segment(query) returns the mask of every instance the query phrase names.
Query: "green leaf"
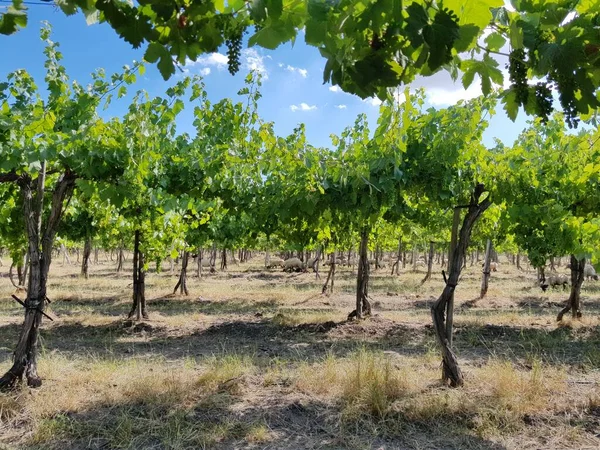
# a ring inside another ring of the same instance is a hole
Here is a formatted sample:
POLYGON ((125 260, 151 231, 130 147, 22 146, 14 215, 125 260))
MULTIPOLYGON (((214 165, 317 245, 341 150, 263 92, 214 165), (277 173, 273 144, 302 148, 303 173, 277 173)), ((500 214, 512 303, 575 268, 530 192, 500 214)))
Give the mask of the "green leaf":
POLYGON ((268 49, 276 49, 279 45, 292 39, 296 35, 295 29, 287 27, 279 22, 273 25, 268 26, 260 30, 250 37, 248 44, 250 46, 258 45, 268 49))
POLYGON ((326 23, 316 20, 312 18, 309 18, 306 23, 305 28, 305 40, 307 44, 316 46, 319 45, 325 41, 327 37, 327 32, 326 23))
POLYGON ((267 17, 267 0, 252 0, 250 8, 250 15, 253 21, 259 23, 264 22, 267 17))
POLYGON ((7 12, 0 14, 0 34, 6 34, 4 35, 12 34, 17 31, 18 27, 24 28, 27 24, 27 16, 24 10, 26 8, 21 9, 17 9, 12 6, 7 7, 7 12))
POLYGON ((523 30, 517 25, 517 20, 513 19, 510 25, 510 44, 513 49, 519 49, 523 48, 523 30))
POLYGON ((56 0, 56 2, 55 2, 63 12, 64 13, 68 16, 75 14, 77 11, 77 6, 76 2, 67 0, 56 0))
POLYGON ((458 39, 455 41, 454 46, 457 52, 461 53, 466 51, 471 48, 473 44, 477 42, 477 38, 480 33, 480 29, 471 24, 460 26, 458 39))
POLYGON ((505 90, 502 96, 502 102, 504 105, 504 109, 508 117, 514 122, 517 117, 519 109, 519 105, 516 99, 516 94, 512 88, 511 89, 505 90))
POLYGON ((452 59, 451 50, 455 41, 459 36, 459 27, 454 18, 444 11, 438 11, 435 16, 433 24, 423 28, 423 36, 425 41, 429 46, 429 50, 428 67, 433 71, 452 59))
POLYGON ((145 53, 144 58, 147 62, 154 63, 159 60, 157 66, 161 74, 166 81, 175 73, 175 66, 171 56, 167 49, 163 45, 152 42, 148 47, 145 53))
POLYGON ((491 9, 493 8, 503 6, 503 0, 444 0, 443 6, 453 11, 458 16, 460 25, 471 24, 482 30, 488 26, 492 19, 491 9))
POLYGON ((273 18, 274 19, 279 19, 283 11, 283 1, 281 0, 266 0, 266 7, 268 12, 268 16, 273 18))
POLYGON ((161 57, 165 50, 164 46, 158 43, 152 42, 148 47, 144 55, 144 59, 148 62, 153 63, 157 62, 160 57, 161 57))
POLYGON ((486 37, 485 42, 489 50, 494 51, 498 51, 506 44, 506 40, 499 32, 494 32, 486 37))
MULTIPOLYGON (((465 89, 467 89, 472 83, 477 72, 473 64, 469 64, 465 70, 464 69, 462 79, 461 81, 464 88, 465 89)), ((468 61, 464 61, 465 66, 468 61)))
POLYGON ((497 68, 498 63, 487 54, 485 54, 483 60, 471 60, 463 61, 462 64, 464 74, 462 79, 463 87, 467 88, 472 82, 475 74, 479 75, 481 81, 483 94, 488 95, 492 89, 492 80, 495 84, 502 85, 503 81, 503 73, 497 68))

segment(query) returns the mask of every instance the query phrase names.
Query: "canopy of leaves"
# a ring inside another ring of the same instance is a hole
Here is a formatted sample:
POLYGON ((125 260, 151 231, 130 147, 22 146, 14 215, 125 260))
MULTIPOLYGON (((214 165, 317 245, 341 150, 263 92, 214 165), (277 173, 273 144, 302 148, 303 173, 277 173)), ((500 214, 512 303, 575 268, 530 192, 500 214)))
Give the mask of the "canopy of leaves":
MULTIPOLYGON (((67 15, 82 11, 90 24, 97 20, 107 22, 126 41, 134 47, 148 44, 144 59, 156 64, 165 79, 175 74, 175 63, 184 64, 187 59, 194 61, 203 53, 214 52, 223 44, 227 45, 230 69, 233 74, 239 69, 240 48, 244 34, 254 26, 248 44, 273 49, 286 42, 295 42, 301 29, 306 43, 317 48, 325 59, 324 81, 338 85, 345 91, 364 98, 372 96, 386 97, 388 89, 411 82, 419 75, 430 75, 442 69, 447 70, 456 78, 462 70, 465 89, 479 76, 484 94, 490 94, 493 84, 502 85, 505 77, 492 55, 502 54, 506 45, 511 48, 509 69, 511 86, 503 96, 504 109, 513 120, 522 105, 527 113, 547 119, 552 111, 552 90, 557 91, 568 124, 576 127, 579 115, 588 116, 600 105, 597 92, 600 81, 600 17, 597 0, 513 0, 509 9, 502 0, 448 0, 444 1, 416 0, 405 2, 398 0, 275 0, 232 1, 214 0, 159 1, 142 0, 134 4, 124 0, 61 0, 58 4, 67 15), (543 79, 535 85, 527 82, 532 78, 543 79)), ((13 4, 0 17, 0 33, 10 34, 27 24, 26 7, 22 0, 13 0, 13 4)))
POLYGON ((533 265, 543 266, 548 257, 571 253, 581 256, 597 256, 597 241, 599 234, 598 221, 596 212, 599 205, 600 197, 597 185, 600 169, 598 163, 598 151, 594 145, 598 136, 584 130, 576 135, 564 133, 561 116, 555 116, 545 127, 538 120, 522 133, 515 147, 505 153, 503 164, 505 171, 500 183, 499 193, 506 199, 508 216, 519 247, 526 249, 533 265))

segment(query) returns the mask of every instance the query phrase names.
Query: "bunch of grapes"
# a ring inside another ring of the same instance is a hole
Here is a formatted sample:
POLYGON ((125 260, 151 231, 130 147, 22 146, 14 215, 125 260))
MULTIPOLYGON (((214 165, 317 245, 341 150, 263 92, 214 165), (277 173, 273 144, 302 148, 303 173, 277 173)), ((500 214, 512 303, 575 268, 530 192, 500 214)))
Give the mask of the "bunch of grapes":
POLYGON ((239 71, 240 65, 240 59, 244 29, 240 27, 237 27, 229 33, 229 35, 226 40, 227 53, 228 59, 228 69, 231 74, 234 75, 239 71))
POLYGON ((510 54, 508 70, 509 70, 509 78, 512 84, 512 87, 516 95, 516 100, 518 105, 525 105, 527 102, 529 91, 529 87, 527 81, 527 65, 525 61, 525 51, 522 49, 513 49, 510 54))
POLYGON ((535 99, 536 97, 535 109, 536 115, 541 118, 542 122, 545 124, 548 120, 550 115, 553 111, 553 106, 552 91, 546 82, 541 82, 536 84, 535 89, 535 99))
POLYGON ((574 75, 571 71, 563 71, 559 70, 555 67, 549 74, 549 79, 554 82, 559 93, 559 100, 561 104, 567 125, 571 128, 577 128, 579 121, 575 94, 579 89, 577 81, 574 75))

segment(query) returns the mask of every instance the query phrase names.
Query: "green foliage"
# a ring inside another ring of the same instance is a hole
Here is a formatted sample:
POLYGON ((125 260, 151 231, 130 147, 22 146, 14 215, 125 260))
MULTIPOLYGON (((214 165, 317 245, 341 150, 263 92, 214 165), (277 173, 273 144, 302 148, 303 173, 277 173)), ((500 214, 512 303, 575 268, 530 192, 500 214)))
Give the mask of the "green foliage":
POLYGON ((20 28, 27 26, 27 19, 26 8, 22 0, 13 0, 12 5, 9 5, 6 11, 0 15, 0 34, 6 34, 4 35, 15 33, 20 28))
POLYGON ((506 152, 502 164, 504 168, 499 193, 506 199, 508 220, 518 246, 526 250, 533 266, 543 266, 549 257, 572 253, 577 255, 597 258, 598 224, 596 213, 600 200, 596 187, 600 168, 596 163, 598 152, 593 144, 598 135, 583 131, 576 135, 565 133, 562 123, 564 119, 558 115, 551 118, 545 127, 538 120, 522 133, 515 147, 506 152))
MULTIPOLYGON (((552 111, 551 92, 557 92, 568 126, 576 127, 580 116, 588 117, 600 104, 596 93, 600 78, 600 38, 597 32, 598 23, 597 2, 556 0, 530 1, 513 1, 510 11, 501 0, 448 0, 443 2, 387 0, 342 0, 335 2, 324 0, 257 0, 252 2, 213 0, 189 0, 184 3, 143 0, 135 4, 126 1, 62 0, 59 5, 67 15, 82 10, 89 22, 99 19, 106 22, 125 40, 136 48, 148 42, 145 59, 157 65, 165 80, 174 75, 176 63, 183 64, 189 59, 195 62, 200 54, 217 51, 222 44, 227 45, 230 73, 237 73, 243 33, 255 26, 247 44, 273 49, 286 42, 294 42, 302 28, 306 43, 317 48, 325 59, 324 80, 340 86, 344 91, 366 97, 387 98, 388 89, 412 82, 419 75, 427 76, 446 69, 455 79, 462 70, 462 84, 467 87, 479 76, 484 94, 491 93, 493 85, 503 85, 504 77, 492 55, 503 53, 507 42, 510 46, 509 78, 512 86, 501 97, 506 111, 513 121, 520 107, 547 120, 552 111), (528 84, 530 79, 542 79, 534 85, 528 84), (483 33, 488 30, 493 31, 483 38, 483 33)), ((9 34, 26 25, 26 15, 22 0, 13 0, 13 5, 0 16, 0 33, 9 34)))

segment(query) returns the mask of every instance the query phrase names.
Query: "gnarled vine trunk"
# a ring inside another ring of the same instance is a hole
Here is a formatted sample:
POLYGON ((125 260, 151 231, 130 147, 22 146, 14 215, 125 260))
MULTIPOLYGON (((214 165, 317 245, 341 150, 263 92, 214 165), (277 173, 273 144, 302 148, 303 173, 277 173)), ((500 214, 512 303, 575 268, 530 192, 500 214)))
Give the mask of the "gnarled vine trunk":
POLYGON ((317 250, 316 255, 313 262, 311 267, 313 270, 315 274, 315 279, 320 279, 319 266, 321 255, 322 249, 320 246, 317 250))
POLYGON ((223 248, 222 253, 221 261, 221 265, 220 267, 222 271, 225 270, 227 270, 227 252, 226 248, 223 248))
POLYGON ((37 372, 37 345, 40 326, 47 298, 46 293, 48 274, 52 256, 52 249, 57 230, 62 216, 65 199, 70 196, 74 188, 75 176, 67 171, 60 176, 55 185, 52 196, 50 213, 43 228, 43 203, 46 165, 44 161, 40 175, 33 181, 28 175, 21 175, 15 180, 19 186, 23 200, 23 207, 28 243, 28 250, 30 270, 27 294, 25 301, 25 316, 16 348, 14 352, 13 366, 0 378, 0 389, 4 390, 13 388, 25 377, 29 387, 41 387, 42 381, 37 372))
POLYGON ((358 319, 371 315, 371 306, 368 295, 368 288, 370 269, 368 255, 368 244, 369 230, 365 228, 361 232, 361 239, 359 248, 357 278, 356 305, 356 309, 348 315, 349 320, 354 317, 358 319))
POLYGON ((483 270, 482 277, 482 281, 480 293, 480 299, 484 298, 487 293, 489 284, 490 273, 491 253, 492 255, 491 241, 492 240, 488 239, 486 245, 486 250, 483 270))
POLYGON ((29 252, 26 252, 22 260, 22 261, 17 268, 19 284, 20 286, 24 286, 27 284, 27 280, 29 268, 29 252))
POLYGON ((123 269, 124 258, 124 254, 123 245, 122 243, 118 250, 117 255, 117 266, 116 271, 117 273, 121 273, 123 269))
POLYGON ((430 241, 430 245, 428 257, 428 263, 427 272, 424 278, 421 282, 421 284, 423 284, 429 280, 431 278, 433 261, 434 255, 434 245, 435 245, 434 241, 430 241))
POLYGON ((322 294, 329 295, 333 293, 334 289, 334 281, 336 266, 336 253, 335 251, 330 255, 330 259, 331 263, 327 278, 322 288, 322 294))
POLYGON ((186 249, 184 251, 182 259, 182 264, 179 278, 178 282, 175 287, 173 293, 175 294, 178 288, 180 289, 180 295, 189 295, 189 292, 187 288, 187 269, 189 258, 189 253, 186 249))
POLYGON ((418 253, 416 245, 414 245, 412 251, 411 264, 412 262, 412 271, 415 272, 417 271, 417 257, 418 253))
POLYGON ((85 279, 89 279, 89 262, 92 249, 92 245, 91 238, 87 237, 85 241, 84 246, 83 256, 81 268, 81 276, 85 277, 85 279))
POLYGON ((582 314, 580 310, 580 294, 581 286, 584 280, 585 276, 584 272, 586 263, 586 258, 580 259, 579 261, 575 255, 571 255, 570 259, 571 275, 571 289, 568 301, 567 306, 560 311, 557 317, 557 321, 561 321, 563 317, 567 312, 571 311, 573 319, 581 318, 582 314))
POLYGON ((146 310, 145 291, 145 281, 144 258, 143 252, 140 250, 141 234, 140 230, 135 230, 133 262, 133 301, 132 308, 128 314, 128 318, 133 318, 135 314, 135 320, 148 319, 148 315, 146 310))
POLYGON ((200 248, 198 252, 197 263, 197 278, 199 278, 199 280, 202 276, 202 264, 203 254, 204 252, 202 248, 200 248))
POLYGON ((62 264, 64 267, 65 263, 65 262, 70 265, 71 263, 70 258, 68 252, 68 250, 64 244, 61 244, 61 250, 63 255, 63 259, 62 264))
POLYGON ((488 196, 480 202, 480 198, 485 191, 484 186, 480 184, 475 187, 471 197, 471 201, 469 205, 461 227, 460 232, 456 233, 460 219, 460 208, 455 209, 453 225, 453 241, 450 248, 449 271, 445 286, 441 295, 431 308, 432 318, 437 340, 442 350, 442 379, 452 386, 460 386, 464 383, 463 375, 458 365, 457 359, 452 349, 453 303, 455 289, 457 285, 462 268, 463 259, 468 246, 473 227, 480 216, 492 204, 488 196))
POLYGON ((398 247, 396 260, 393 264, 391 270, 391 275, 394 275, 394 271, 396 275, 400 275, 400 267, 403 254, 402 251, 402 237, 400 237, 398 243, 398 247))

